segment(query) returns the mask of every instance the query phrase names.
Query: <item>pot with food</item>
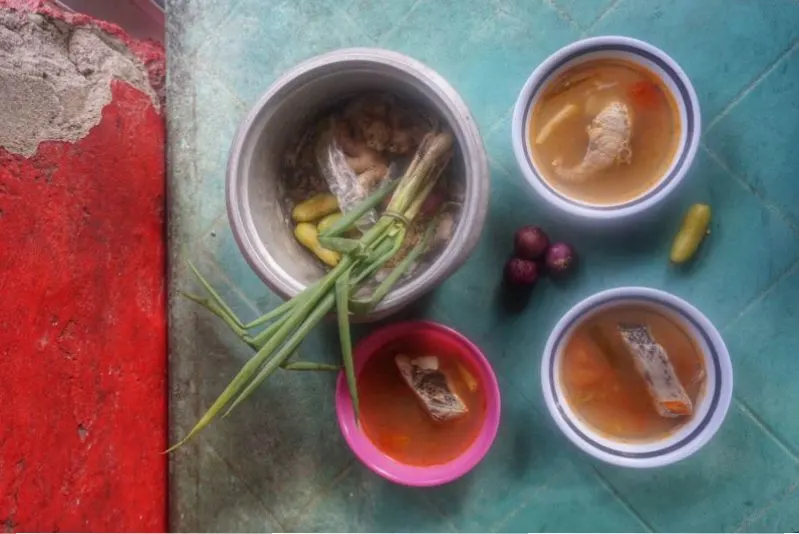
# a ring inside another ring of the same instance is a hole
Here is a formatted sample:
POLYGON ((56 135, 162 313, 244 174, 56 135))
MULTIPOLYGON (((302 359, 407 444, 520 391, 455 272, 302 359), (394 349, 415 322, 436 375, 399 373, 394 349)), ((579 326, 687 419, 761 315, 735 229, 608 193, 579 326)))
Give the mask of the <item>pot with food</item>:
POLYGON ((231 412, 277 371, 343 371, 356 422, 360 406, 349 323, 383 317, 398 310, 440 283, 464 262, 479 238, 488 203, 488 169, 482 142, 463 102, 445 81, 424 65, 396 53, 360 49, 335 52, 305 62, 274 83, 242 123, 232 147, 228 170, 228 211, 233 232, 247 261, 270 287, 288 300, 249 324, 243 323, 196 268, 191 266, 205 295, 186 295, 223 320, 254 353, 190 431, 173 449, 188 441, 219 416, 231 412), (309 332, 327 316, 335 314, 338 322, 341 365, 297 360, 296 351, 309 332))

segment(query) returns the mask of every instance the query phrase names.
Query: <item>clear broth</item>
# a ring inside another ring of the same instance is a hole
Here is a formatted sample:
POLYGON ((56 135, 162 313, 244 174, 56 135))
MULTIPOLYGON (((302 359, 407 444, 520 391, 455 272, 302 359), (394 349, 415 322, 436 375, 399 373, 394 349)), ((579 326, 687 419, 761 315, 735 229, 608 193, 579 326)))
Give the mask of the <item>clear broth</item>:
POLYGON ((656 439, 674 432, 689 421, 690 417, 665 418, 659 415, 655 409, 643 378, 639 375, 617 329, 619 322, 635 322, 648 324, 654 338, 666 351, 679 379, 692 401, 695 410, 704 390, 705 380, 704 359, 696 343, 674 320, 650 308, 635 306, 623 306, 602 311, 578 326, 566 345, 560 371, 561 380, 567 401, 575 413, 586 423, 601 433, 622 439, 639 441, 656 439), (599 329, 608 344, 605 351, 596 343, 593 329, 599 329))
POLYGON ((436 344, 431 347, 429 343, 409 342, 389 346, 369 359, 358 376, 361 426, 365 434, 376 447, 395 460, 406 465, 421 466, 441 465, 455 459, 465 452, 478 436, 486 415, 486 400, 483 384, 479 383, 479 374, 453 348, 436 344), (467 406, 468 413, 457 419, 445 422, 436 422, 432 420, 401 376, 393 358, 398 354, 406 354, 412 357, 435 354, 439 359, 441 368, 450 378, 454 389, 467 406), (461 373, 460 365, 478 382, 476 391, 470 391, 461 373))
POLYGON ((550 84, 536 103, 528 129, 531 152, 544 180, 552 187, 568 197, 591 204, 604 205, 620 204, 638 197, 654 187, 668 169, 678 148, 681 132, 680 115, 672 94, 655 74, 631 62, 613 59, 588 61, 569 69, 550 84), (588 143, 587 127, 603 106, 612 101, 625 102, 632 111, 631 162, 618 163, 603 171, 598 172, 595 177, 579 183, 570 183, 558 178, 553 163, 558 157, 566 167, 577 165, 583 159, 588 143), (536 145, 536 139, 544 125, 569 103, 579 107, 579 112, 555 128, 543 143, 536 145))

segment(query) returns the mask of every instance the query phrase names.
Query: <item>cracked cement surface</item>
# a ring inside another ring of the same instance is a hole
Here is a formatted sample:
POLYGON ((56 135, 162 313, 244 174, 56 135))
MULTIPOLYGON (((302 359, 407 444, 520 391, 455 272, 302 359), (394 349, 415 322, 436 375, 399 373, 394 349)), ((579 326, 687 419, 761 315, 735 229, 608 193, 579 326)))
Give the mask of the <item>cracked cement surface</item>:
POLYGON ((103 107, 111 100, 111 81, 115 79, 126 82, 146 94, 159 110, 160 101, 149 83, 146 70, 118 39, 95 27, 76 27, 41 14, 19 12, 11 9, 0 9, 0 91, 5 101, 0 108, 0 145, 10 152, 29 157, 35 154, 40 143, 44 141, 76 141, 86 136, 92 127, 99 123, 103 107))

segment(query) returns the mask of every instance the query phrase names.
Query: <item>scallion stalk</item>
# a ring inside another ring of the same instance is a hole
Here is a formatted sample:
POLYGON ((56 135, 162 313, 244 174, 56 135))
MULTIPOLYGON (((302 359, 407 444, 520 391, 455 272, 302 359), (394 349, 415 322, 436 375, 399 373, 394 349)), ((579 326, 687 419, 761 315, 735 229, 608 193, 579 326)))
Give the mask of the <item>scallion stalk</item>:
POLYGON ((367 302, 353 301, 351 296, 360 286, 400 251, 408 226, 417 215, 451 156, 452 136, 444 132, 426 136, 405 173, 400 179, 385 184, 320 236, 326 245, 338 247, 343 254, 339 263, 319 280, 292 299, 251 323, 244 325, 194 266, 189 266, 210 298, 185 295, 222 319, 238 336, 255 350, 254 354, 187 435, 168 451, 174 450, 184 444, 210 423, 222 412, 227 415, 249 396, 263 381, 280 368, 291 370, 331 370, 329 365, 289 361, 307 335, 335 306, 337 310, 343 366, 357 419, 359 405, 349 326, 350 312, 371 309, 380 302, 409 267, 424 251, 432 230, 428 229, 425 236, 381 284, 367 302), (385 211, 374 225, 357 240, 338 237, 351 229, 363 214, 375 207, 393 191, 393 195, 385 211), (253 337, 248 331, 270 323, 267 327, 253 337))

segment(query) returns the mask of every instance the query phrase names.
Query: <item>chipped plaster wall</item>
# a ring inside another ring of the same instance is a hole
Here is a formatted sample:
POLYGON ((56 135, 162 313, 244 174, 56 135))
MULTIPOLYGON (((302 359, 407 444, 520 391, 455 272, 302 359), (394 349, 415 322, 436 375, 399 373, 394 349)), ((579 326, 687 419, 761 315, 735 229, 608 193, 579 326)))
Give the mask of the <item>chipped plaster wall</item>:
POLYGON ((0 9, 0 92, 6 104, 0 107, 0 145, 9 151, 27 156, 33 156, 40 142, 49 140, 74 142, 83 137, 100 121, 102 108, 111 100, 110 80, 122 80, 149 96, 155 107, 160 108, 158 98, 150 85, 146 71, 135 56, 116 38, 95 27, 76 27, 64 21, 37 13, 0 9))
POLYGON ((164 128, 163 111, 164 53, 159 44, 131 40, 117 27, 73 13, 64 13, 41 0, 0 0, 0 292, 0 358, 3 380, 0 390, 0 531, 166 531, 166 457, 160 453, 166 447, 166 363, 164 205, 164 128))

